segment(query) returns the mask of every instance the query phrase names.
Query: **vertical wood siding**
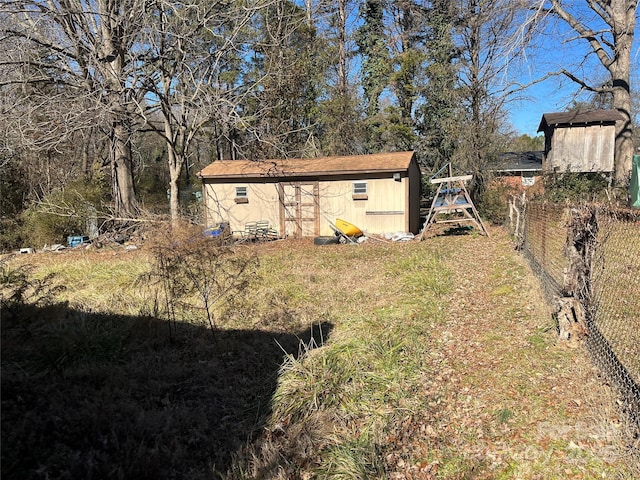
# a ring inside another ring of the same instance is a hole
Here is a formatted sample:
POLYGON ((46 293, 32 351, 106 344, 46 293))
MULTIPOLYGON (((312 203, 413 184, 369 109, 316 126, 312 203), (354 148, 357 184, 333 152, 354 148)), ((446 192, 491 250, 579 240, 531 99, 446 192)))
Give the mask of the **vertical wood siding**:
POLYGON ((563 172, 567 171, 576 172, 609 172, 614 170, 615 125, 594 125, 592 126, 580 126, 556 128, 553 133, 550 144, 551 148, 547 153, 545 169, 551 172, 563 172))

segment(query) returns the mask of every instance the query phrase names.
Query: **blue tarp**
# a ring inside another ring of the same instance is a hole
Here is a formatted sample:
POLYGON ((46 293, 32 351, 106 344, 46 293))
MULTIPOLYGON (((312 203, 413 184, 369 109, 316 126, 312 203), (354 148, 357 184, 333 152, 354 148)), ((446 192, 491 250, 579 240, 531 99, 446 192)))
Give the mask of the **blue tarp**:
MULTIPOLYGON (((437 207, 447 205, 452 205, 451 200, 453 200, 453 198, 446 199, 441 196, 439 196, 439 197, 436 201, 435 206, 437 207)), ((456 199, 455 204, 456 205, 460 205, 467 204, 468 202, 465 196, 461 196, 456 199)))
POLYGON ((75 247, 84 243, 88 243, 89 241, 89 237, 87 236, 68 236, 67 238, 68 246, 71 247, 75 247))

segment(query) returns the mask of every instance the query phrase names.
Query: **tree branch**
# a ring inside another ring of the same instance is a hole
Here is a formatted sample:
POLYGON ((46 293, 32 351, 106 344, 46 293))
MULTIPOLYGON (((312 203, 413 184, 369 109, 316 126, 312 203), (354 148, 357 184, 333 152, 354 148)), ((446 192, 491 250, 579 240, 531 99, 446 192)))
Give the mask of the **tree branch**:
MULTIPOLYGON (((559 0, 550 0, 553 8, 553 13, 563 20, 576 32, 583 38, 587 40, 600 61, 605 68, 609 69, 610 65, 613 60, 596 36, 595 32, 588 28, 567 10, 564 7, 559 0)), ((611 25, 611 18, 602 18, 609 25, 611 25)))
POLYGON ((559 73, 565 76, 574 82, 581 86, 582 89, 595 93, 604 93, 611 92, 611 89, 606 87, 594 87, 588 84, 583 80, 577 77, 570 72, 563 68, 559 73))

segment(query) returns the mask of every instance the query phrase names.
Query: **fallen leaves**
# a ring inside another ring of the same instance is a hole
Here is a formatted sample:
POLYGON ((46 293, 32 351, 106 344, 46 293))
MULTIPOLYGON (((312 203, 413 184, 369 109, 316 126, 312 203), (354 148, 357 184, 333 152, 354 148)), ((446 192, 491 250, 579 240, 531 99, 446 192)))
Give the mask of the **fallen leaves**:
MULTIPOLYGON (((490 477, 515 469, 528 478, 585 478, 585 473, 598 476, 609 469, 603 442, 611 449, 616 439, 610 437, 597 443, 588 438, 599 425, 585 422, 582 417, 598 415, 583 398, 612 395, 606 386, 594 381, 582 366, 589 362, 581 350, 569 351, 556 347, 553 328, 547 327, 552 321, 540 290, 521 259, 504 253, 510 246, 507 239, 494 234, 493 241, 473 239, 483 245, 474 248, 474 254, 461 261, 455 256, 446 259, 447 266, 458 280, 441 309, 447 316, 431 336, 429 356, 425 360, 439 366, 431 384, 425 383, 424 397, 428 399, 423 418, 414 417, 416 425, 397 427, 413 432, 408 436, 396 435, 394 445, 388 446, 387 463, 394 472, 392 478, 457 478, 457 472, 474 472, 474 478, 490 477), (543 436, 536 435, 542 425, 548 425, 543 436), (422 456, 431 460, 409 461, 422 456)), ((456 244, 470 241, 464 238, 434 238, 430 242, 450 242, 456 244)))

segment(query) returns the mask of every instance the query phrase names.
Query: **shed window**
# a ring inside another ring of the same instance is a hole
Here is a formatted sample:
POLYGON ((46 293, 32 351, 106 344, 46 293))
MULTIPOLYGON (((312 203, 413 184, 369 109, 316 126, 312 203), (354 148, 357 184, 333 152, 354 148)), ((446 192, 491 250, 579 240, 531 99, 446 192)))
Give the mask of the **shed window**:
POLYGON ((368 199, 368 187, 366 182, 353 182, 353 189, 352 194, 354 200, 364 200, 368 199))
POLYGON ((241 187, 236 187, 235 190, 235 202, 238 203, 248 203, 248 196, 247 189, 246 185, 241 187))
POLYGON ((361 194, 366 194, 368 193, 367 188, 367 183, 365 182, 354 182, 353 185, 353 193, 354 195, 361 194))

